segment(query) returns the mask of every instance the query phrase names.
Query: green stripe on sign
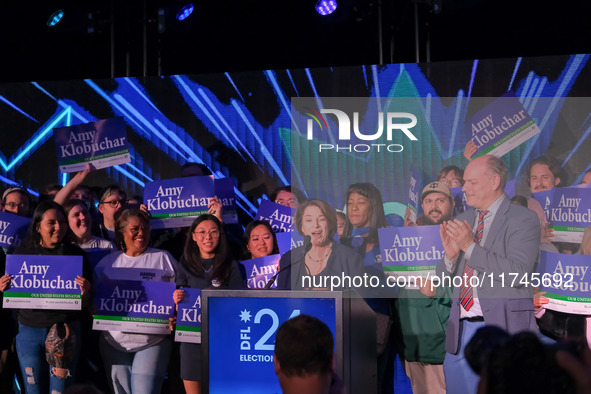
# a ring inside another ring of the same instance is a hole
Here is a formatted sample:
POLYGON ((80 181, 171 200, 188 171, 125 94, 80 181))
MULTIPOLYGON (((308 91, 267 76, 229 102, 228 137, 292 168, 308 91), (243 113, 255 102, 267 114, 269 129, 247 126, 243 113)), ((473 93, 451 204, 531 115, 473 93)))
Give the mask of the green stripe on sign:
POLYGON ((479 153, 478 154, 477 156, 485 155, 505 142, 514 137, 521 132, 526 128, 530 126, 534 123, 532 119, 530 121, 520 127, 504 137, 479 153))
POLYGON ((200 211, 192 211, 188 212, 172 213, 154 214, 153 213, 152 218, 162 219, 171 218, 183 217, 194 216, 199 216, 209 212, 206 210, 202 210, 200 211))
POLYGON ((122 155, 130 153, 128 149, 124 149, 124 150, 108 153, 103 154, 95 156, 75 159, 66 160, 61 162, 60 165, 69 165, 88 162, 96 160, 100 160, 106 158, 122 155))
POLYGON ((26 298, 37 299, 41 298, 58 299, 81 299, 81 294, 65 294, 61 293, 57 294, 53 293, 36 293, 14 292, 7 292, 4 297, 21 298, 26 298))
POLYGON ((175 330, 182 331, 197 332, 201 332, 201 327, 195 327, 189 326, 177 325, 175 330))
POLYGON ((384 266, 382 270, 387 271, 394 272, 392 271, 409 272, 418 271, 435 270, 436 266, 437 265, 424 265, 420 266, 384 266))
POLYGON ((591 297, 587 297, 569 296, 562 295, 548 292, 546 292, 545 297, 550 298, 557 300, 563 301, 574 302, 587 303, 591 303, 591 297))
POLYGON ((148 323, 169 324, 169 319, 154 318, 140 317, 118 316, 98 315, 94 315, 94 319, 101 320, 119 321, 124 322, 135 322, 148 323))
POLYGON ((576 232, 584 232, 586 228, 586 227, 566 226, 553 226, 553 229, 557 231, 576 232))

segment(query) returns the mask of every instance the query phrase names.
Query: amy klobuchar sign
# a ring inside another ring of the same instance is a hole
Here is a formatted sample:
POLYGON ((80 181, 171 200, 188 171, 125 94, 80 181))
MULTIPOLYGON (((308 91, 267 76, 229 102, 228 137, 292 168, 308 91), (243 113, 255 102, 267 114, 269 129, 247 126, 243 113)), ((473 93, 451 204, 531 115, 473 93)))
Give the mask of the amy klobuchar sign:
MULTIPOLYGON (((247 279, 247 287, 251 289, 263 289, 267 283, 277 272, 279 261, 282 255, 278 254, 247 260, 241 262, 245 268, 247 279)), ((274 282, 271 288, 276 288, 276 282, 274 282)))
POLYGON ((409 183, 408 198, 408 205, 407 205, 410 210, 409 220, 416 223, 417 219, 419 202, 419 198, 421 182, 420 176, 417 170, 413 166, 411 169, 411 175, 409 183))
POLYGON ((591 255, 576 255, 560 254, 541 251, 540 262, 537 274, 537 278, 532 277, 532 282, 535 280, 539 283, 533 283, 532 286, 539 284, 539 287, 546 292, 545 297, 549 298, 549 303, 543 307, 562 312, 587 315, 591 315, 591 255))
POLYGON ((178 342, 201 343, 201 289, 183 288, 185 294, 183 300, 178 305, 177 318, 175 332, 175 341, 178 342))
POLYGON ((212 198, 216 195, 216 191, 231 190, 232 195, 218 195, 223 207, 232 207, 235 203, 235 198, 233 194, 233 189, 223 188, 216 188, 215 182, 212 176, 197 176, 164 180, 147 183, 144 190, 144 203, 152 215, 151 223, 153 228, 189 227, 196 217, 209 211, 208 206, 212 198))
POLYGON ((281 232, 290 232, 293 224, 292 208, 266 200, 262 200, 255 216, 255 220, 261 220, 269 222, 274 232, 278 233, 281 232))
POLYGON ((567 242, 580 243, 586 228, 591 225, 591 188, 587 187, 568 187, 564 188, 556 188, 546 191, 534 193, 533 196, 541 205, 546 215, 546 219, 551 223, 554 230, 554 241, 559 242, 567 242))
POLYGON ((82 275, 82 256, 15 255, 8 254, 6 258, 6 274, 12 275, 10 287, 4 292, 3 303, 3 308, 30 309, 80 310, 82 305, 81 298, 81 290, 75 281, 76 277, 82 275))
POLYGON ((127 140, 125 125, 123 118, 114 118, 83 124, 54 129, 54 139, 57 151, 58 165, 63 173, 75 172, 83 170, 87 163, 91 163, 97 170, 115 165, 127 163, 131 161, 129 150, 130 145, 127 140))
POLYGON ((6 212, 0 212, 0 247, 7 249, 13 249, 19 246, 26 233, 32 219, 6 212))
POLYGON ((383 268, 385 273, 396 277, 401 276, 427 277, 427 274, 433 275, 437 263, 444 255, 444 251, 440 237, 438 224, 431 226, 397 227, 391 227, 378 230, 379 239, 381 250, 383 268))
POLYGON ((96 312, 94 316, 93 325, 93 330, 105 330, 122 331, 149 334, 170 334, 169 319, 174 316, 175 306, 173 299, 173 293, 176 287, 175 283, 170 282, 114 280, 103 279, 96 284, 95 302, 96 312))
POLYGON ((489 154, 495 156, 500 157, 534 136, 540 132, 539 128, 532 119, 517 97, 510 92, 496 99, 472 116, 465 126, 465 135, 474 142, 479 148, 473 156, 474 158, 482 155, 489 154))

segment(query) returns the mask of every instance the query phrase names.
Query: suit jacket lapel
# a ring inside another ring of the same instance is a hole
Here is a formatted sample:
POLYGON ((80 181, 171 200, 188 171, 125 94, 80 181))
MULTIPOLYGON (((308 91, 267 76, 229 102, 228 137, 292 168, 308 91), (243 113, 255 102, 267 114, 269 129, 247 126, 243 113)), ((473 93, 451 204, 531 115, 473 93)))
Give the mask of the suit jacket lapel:
POLYGON ((504 196, 490 228, 487 234, 487 237, 484 244, 487 248, 491 246, 495 240, 505 222, 507 218, 507 211, 510 206, 511 202, 506 196, 504 196))

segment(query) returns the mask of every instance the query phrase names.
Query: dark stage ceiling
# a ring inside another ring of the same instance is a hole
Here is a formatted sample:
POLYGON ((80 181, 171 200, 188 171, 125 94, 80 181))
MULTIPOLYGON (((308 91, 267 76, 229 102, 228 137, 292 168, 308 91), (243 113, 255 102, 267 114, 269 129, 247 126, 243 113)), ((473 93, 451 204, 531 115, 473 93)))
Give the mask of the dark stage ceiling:
POLYGON ((451 0, 338 0, 336 13, 323 17, 314 11, 315 0, 224 0, 194 1, 195 12, 183 22, 174 19, 178 9, 188 2, 146 0, 26 1, 4 0, 2 4, 0 82, 54 80, 127 76, 161 75, 368 64, 439 61, 524 56, 556 55, 591 52, 589 18, 591 5, 588 1, 451 0), (64 18, 52 28, 45 25, 49 15, 57 9, 64 9, 64 18))

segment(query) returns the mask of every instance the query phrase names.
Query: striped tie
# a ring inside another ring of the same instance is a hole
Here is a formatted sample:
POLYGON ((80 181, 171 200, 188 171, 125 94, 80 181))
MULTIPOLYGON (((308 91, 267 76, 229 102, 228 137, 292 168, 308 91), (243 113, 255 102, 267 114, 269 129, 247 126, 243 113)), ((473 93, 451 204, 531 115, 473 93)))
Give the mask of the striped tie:
MULTIPOLYGON (((463 308, 467 311, 469 311, 473 304, 473 288, 469 285, 469 281, 473 273, 474 269, 470 265, 465 264, 465 270, 464 268, 463 278, 465 278, 462 288, 460 292, 460 302, 463 308)), ((488 209, 483 211, 478 211, 479 214, 477 227, 476 232, 474 236, 474 243, 475 241, 479 246, 483 236, 484 224, 484 217, 489 213, 488 209)))

